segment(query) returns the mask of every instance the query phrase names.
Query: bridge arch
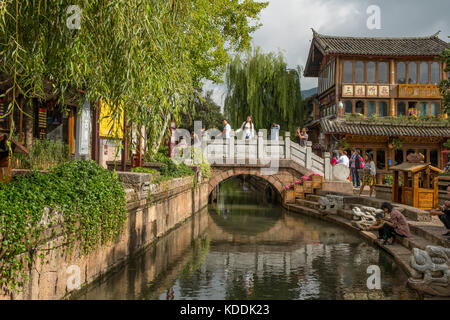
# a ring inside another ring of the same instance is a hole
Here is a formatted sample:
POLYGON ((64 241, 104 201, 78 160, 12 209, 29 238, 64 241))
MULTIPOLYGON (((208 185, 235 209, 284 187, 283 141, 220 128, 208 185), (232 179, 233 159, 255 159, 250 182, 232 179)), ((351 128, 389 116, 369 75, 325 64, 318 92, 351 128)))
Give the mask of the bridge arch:
POLYGON ((210 194, 213 190, 215 190, 218 185, 227 180, 231 178, 240 176, 244 175, 249 176, 254 176, 266 181, 270 185, 275 189, 281 198, 284 190, 284 186, 282 181, 278 175, 262 175, 260 170, 251 170, 244 168, 235 168, 224 171, 218 172, 213 170, 213 176, 209 182, 209 190, 210 194))

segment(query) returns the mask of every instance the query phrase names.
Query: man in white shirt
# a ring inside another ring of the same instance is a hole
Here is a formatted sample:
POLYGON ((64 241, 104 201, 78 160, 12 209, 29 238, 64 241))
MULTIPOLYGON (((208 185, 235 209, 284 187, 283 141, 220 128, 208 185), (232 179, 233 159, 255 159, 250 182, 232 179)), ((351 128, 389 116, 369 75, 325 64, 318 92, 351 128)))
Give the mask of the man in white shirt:
POLYGON ((229 125, 228 121, 224 119, 223 122, 224 128, 222 132, 217 136, 219 137, 223 136, 226 139, 230 139, 231 130, 232 130, 230 125, 229 125))
POLYGON ((347 155, 347 152, 345 151, 340 151, 340 157, 337 163, 338 164, 343 164, 347 166, 348 168, 350 164, 350 163, 349 159, 347 155))

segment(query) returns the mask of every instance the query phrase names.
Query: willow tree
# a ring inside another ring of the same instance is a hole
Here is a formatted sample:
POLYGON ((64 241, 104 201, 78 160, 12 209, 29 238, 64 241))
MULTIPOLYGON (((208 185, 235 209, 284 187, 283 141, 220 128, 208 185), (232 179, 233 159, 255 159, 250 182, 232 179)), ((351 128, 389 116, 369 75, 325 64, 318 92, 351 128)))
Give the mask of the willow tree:
POLYGON ((271 53, 265 54, 258 48, 251 52, 247 52, 244 56, 237 55, 227 67, 226 74, 226 85, 227 89, 224 108, 225 114, 230 120, 233 126, 240 126, 248 115, 252 115, 256 129, 268 129, 274 122, 280 124, 282 130, 294 133, 297 127, 303 125, 303 109, 304 103, 302 99, 300 82, 301 74, 301 68, 289 69, 282 53, 271 53))
POLYGON ((259 13, 267 4, 249 0, 48 0, 0 0, 0 48, 1 86, 9 101, 6 116, 11 115, 24 107, 19 100, 26 105, 34 98, 45 99, 50 95, 58 99, 61 106, 68 97, 81 103, 86 99, 94 102, 100 100, 107 101, 112 105, 111 118, 118 119, 122 105, 131 124, 146 125, 151 145, 157 148, 170 117, 177 117, 180 111, 188 111, 189 101, 204 79, 219 81, 230 58, 228 52, 245 50, 249 47, 250 35, 258 26, 257 21, 259 13), (74 5, 80 8, 80 29, 67 28, 67 20, 73 18, 67 8, 74 5))
POLYGON ((446 49, 442 54, 441 56, 441 60, 445 65, 445 74, 447 74, 447 79, 444 78, 439 85, 440 91, 443 97, 442 107, 444 111, 448 114, 450 114, 450 49, 446 49))

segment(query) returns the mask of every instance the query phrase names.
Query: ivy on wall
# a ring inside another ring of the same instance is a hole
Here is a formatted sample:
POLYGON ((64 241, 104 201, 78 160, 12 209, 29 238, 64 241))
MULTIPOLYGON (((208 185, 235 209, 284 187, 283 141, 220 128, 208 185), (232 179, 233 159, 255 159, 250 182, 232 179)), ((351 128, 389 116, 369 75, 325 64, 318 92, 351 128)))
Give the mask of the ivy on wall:
MULTIPOLYGON (((105 170, 93 161, 81 161, 60 165, 46 174, 33 172, 28 175, 19 177, 6 185, 0 185, 0 258, 0 288, 7 291, 18 290, 28 278, 24 268, 26 262, 31 263, 36 254, 43 256, 43 252, 38 252, 38 247, 49 240, 47 231, 59 228, 58 235, 63 235, 65 252, 69 253, 73 249, 75 244, 80 245, 83 254, 87 254, 93 250, 99 245, 103 245, 115 239, 123 230, 127 216, 125 192, 121 183, 116 173, 105 170)), ((52 230, 50 238, 56 236, 56 232, 52 230)))

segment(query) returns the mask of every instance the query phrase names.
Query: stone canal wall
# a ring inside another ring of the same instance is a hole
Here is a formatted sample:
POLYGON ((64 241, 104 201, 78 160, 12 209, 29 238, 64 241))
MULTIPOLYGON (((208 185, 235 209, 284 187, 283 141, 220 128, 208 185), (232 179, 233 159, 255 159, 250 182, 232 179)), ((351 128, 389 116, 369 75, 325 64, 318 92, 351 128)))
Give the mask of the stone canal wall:
POLYGON ((7 293, 0 293, 0 300, 50 300, 67 298, 79 289, 100 279, 108 273, 121 266, 130 258, 137 254, 157 239, 163 236, 202 209, 207 206, 209 192, 208 181, 195 183, 192 177, 171 180, 157 185, 150 185, 150 175, 134 173, 118 173, 124 185, 127 199, 128 217, 124 231, 114 243, 98 248, 93 252, 86 256, 81 255, 79 249, 75 247, 70 255, 65 253, 62 237, 56 237, 50 240, 33 255, 32 262, 28 264, 26 272, 29 278, 21 292, 7 293), (38 256, 44 252, 42 259, 38 256))

